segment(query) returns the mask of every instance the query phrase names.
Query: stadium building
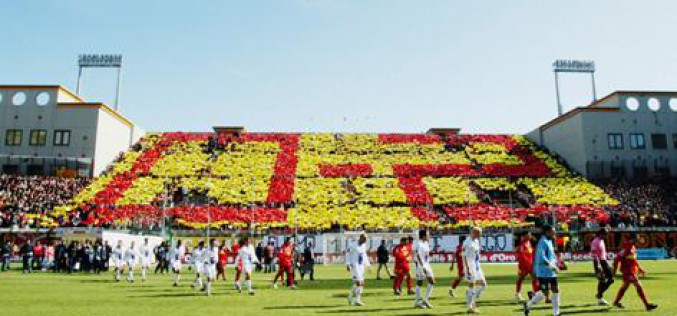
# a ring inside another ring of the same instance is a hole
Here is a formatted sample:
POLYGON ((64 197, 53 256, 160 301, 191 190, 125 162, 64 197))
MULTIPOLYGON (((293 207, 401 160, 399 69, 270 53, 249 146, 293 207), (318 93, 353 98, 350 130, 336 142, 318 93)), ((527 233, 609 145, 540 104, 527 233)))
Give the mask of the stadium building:
POLYGON ((98 175, 122 152, 126 150, 142 136, 142 131, 128 119, 105 104, 97 102, 88 102, 79 96, 58 85, 0 85, 0 131, 4 136, 4 141, 0 145, 0 163, 3 173, 9 174, 91 176, 98 175))
POLYGON ((546 123, 526 135, 529 139, 559 155, 576 171, 589 178, 642 178, 654 176, 677 176, 677 92, 641 91, 617 91, 587 106, 576 108, 546 123))

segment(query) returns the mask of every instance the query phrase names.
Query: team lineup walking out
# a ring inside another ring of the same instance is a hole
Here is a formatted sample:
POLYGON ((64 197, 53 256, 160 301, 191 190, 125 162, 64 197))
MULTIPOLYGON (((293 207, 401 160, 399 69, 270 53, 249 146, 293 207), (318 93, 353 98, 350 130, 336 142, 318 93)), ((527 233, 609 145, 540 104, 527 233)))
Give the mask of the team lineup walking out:
POLYGON ((476 227, 472 229, 470 237, 465 240, 463 246, 463 258, 465 270, 465 276, 468 283, 468 288, 466 294, 467 313, 479 313, 477 306, 477 302, 481 296, 487 284, 484 274, 480 265, 480 258, 481 248, 480 239, 482 232, 481 228, 476 227))
POLYGON ((205 290, 207 296, 210 296, 212 293, 212 285, 216 279, 217 273, 217 264, 219 260, 219 249, 217 240, 213 238, 209 240, 209 247, 203 250, 202 255, 202 261, 204 265, 203 271, 206 279, 205 290))
POLYGON ((145 238, 143 244, 139 248, 138 252, 141 259, 141 274, 142 282, 146 282, 147 272, 150 268, 152 260, 153 252, 149 243, 148 238, 145 238))
POLYGON ((286 286, 292 289, 296 289, 295 281, 294 276, 293 258, 295 257, 295 248, 292 241, 292 238, 288 237, 282 246, 279 251, 278 258, 278 262, 279 266, 278 271, 274 278, 273 283, 273 288, 277 289, 278 285, 277 282, 279 278, 283 284, 286 276, 286 286))
POLYGON ((464 262, 463 257, 463 246, 466 236, 460 236, 458 245, 454 253, 454 258, 450 266, 450 271, 453 275, 454 268, 454 264, 456 265, 457 277, 452 279, 449 290, 449 297, 453 298, 456 297, 455 290, 465 278, 465 270, 463 262, 464 262))
MULTIPOLYGON (((277 249, 274 241, 268 241, 263 251, 256 251, 251 237, 241 237, 229 248, 230 241, 225 240, 221 243, 215 238, 197 241, 194 247, 186 247, 193 242, 177 239, 172 247, 167 241, 154 248, 146 237, 138 248, 133 240, 126 244, 120 239, 110 251, 115 282, 120 282, 124 274, 128 283, 134 283, 136 266, 140 263, 141 279, 145 283, 154 253, 158 267, 156 271, 166 265, 173 273, 173 287, 180 286, 183 264, 189 263, 188 270, 194 274, 190 287, 203 292, 207 296, 213 295, 218 280, 226 281, 226 266, 231 263, 234 267, 235 291, 255 295, 252 273, 265 274, 277 270, 270 284, 273 289, 278 289, 280 284, 285 288, 296 290, 298 282, 295 277, 297 270, 312 271, 307 266, 308 262, 314 262, 313 243, 307 242, 303 254, 299 254, 296 237, 288 236, 277 249), (262 263, 260 271, 255 268, 262 263)), ((392 239, 391 251, 387 251, 388 244, 381 237, 370 240, 366 233, 359 234, 357 240, 346 239, 345 266, 350 276, 351 286, 347 296, 348 304, 355 307, 364 306, 363 296, 372 261, 384 270, 393 258, 392 291, 398 299, 404 295, 404 286, 413 299, 413 309, 432 309, 435 298, 432 292, 437 281, 433 270, 434 242, 428 230, 419 230, 416 238, 410 235, 392 239)), ((561 296, 559 273, 563 265, 557 253, 557 234, 552 226, 543 226, 535 250, 532 244, 532 234, 529 230, 519 234, 516 243, 516 269, 514 298, 523 304, 522 308, 524 315, 529 315, 537 304, 543 301, 552 305, 552 315, 560 316, 561 296), (528 280, 532 283, 526 299, 522 295, 522 284, 528 280)), ((596 297, 598 306, 612 306, 621 309, 626 308, 621 302, 629 286, 634 286, 647 311, 655 309, 659 306, 649 301, 639 277, 646 273, 638 263, 636 241, 631 234, 626 234, 611 266, 605 239, 610 230, 601 227, 590 244, 593 269, 593 275, 597 278, 596 297), (620 270, 623 282, 618 289, 614 303, 610 304, 604 299, 604 295, 614 283, 614 277, 620 270)), ((478 307, 483 294, 487 289, 487 279, 483 269, 483 230, 479 227, 472 227, 468 235, 458 235, 457 244, 446 246, 454 249, 450 267, 449 299, 456 299, 456 288, 464 281, 467 286, 465 293, 465 312, 469 314, 481 313, 478 307)), ((379 270, 375 270, 375 281, 380 279, 379 270)))
POLYGON ((179 284, 181 276, 182 262, 186 253, 186 249, 181 240, 177 240, 177 242, 170 252, 171 259, 170 263, 171 267, 174 277, 173 282, 173 286, 177 287, 179 284))
POLYGON ((361 299, 365 284, 365 271, 370 265, 369 258, 367 252, 367 238, 366 234, 360 234, 357 244, 352 246, 346 256, 346 261, 347 269, 350 274, 353 285, 348 296, 348 301, 349 305, 358 306, 363 306, 364 304, 361 299))
MULTIPOLYGON (((396 296, 401 297, 402 295, 402 285, 407 278, 410 279, 410 267, 409 260, 411 256, 409 245, 409 241, 407 237, 402 237, 399 244, 395 246, 392 252, 395 262, 394 271, 395 275, 395 279, 393 281, 393 291, 396 296)), ((407 283, 408 294, 411 295, 412 293, 412 286, 411 281, 407 283)))
POLYGON ((604 294, 614 282, 614 275, 608 261, 607 252, 604 237, 608 234, 608 230, 605 228, 601 228, 596 235, 591 244, 591 253, 593 260, 593 268, 598 280, 597 292, 596 297, 600 306, 606 306, 611 305, 604 298, 604 294))
POLYGON ((515 297, 518 301, 522 301, 523 297, 521 293, 522 285, 527 276, 531 278, 532 291, 530 291, 528 297, 531 298, 535 292, 537 292, 539 288, 539 283, 533 271, 533 259, 534 253, 531 241, 532 236, 530 232, 526 232, 521 238, 516 251, 518 264, 518 274, 515 291, 515 297))
MULTIPOLYGON (((240 273, 244 274, 248 293, 251 295, 255 294, 253 287, 251 276, 252 271, 254 270, 254 266, 260 262, 256 255, 254 247, 252 246, 248 237, 244 237, 241 242, 239 247, 238 254, 235 260, 237 266, 241 266, 240 273)), ((236 288, 238 292, 242 292, 242 289, 239 278, 236 281, 236 288)))
POLYGON ((198 247, 194 248, 191 255, 192 263, 192 268, 195 272, 195 276, 192 285, 191 283, 191 288, 196 288, 202 291, 205 290, 203 284, 202 277, 204 269, 203 254, 205 250, 204 241, 198 241, 198 247))
POLYGON ((415 249, 414 256, 414 260, 416 268, 416 283, 414 307, 419 308, 432 308, 433 306, 430 301, 435 280, 430 262, 430 246, 428 240, 428 232, 422 229, 419 233, 419 240, 415 249), (421 290, 424 282, 426 282, 426 290, 425 295, 421 298, 421 290))
POLYGON ((627 234, 624 238, 621 250, 617 253, 614 265, 614 276, 620 268, 620 270, 622 275, 623 283, 619 289, 614 302, 614 306, 622 309, 625 307, 620 303, 623 297, 630 285, 633 285, 636 289, 638 295, 642 301, 647 311, 651 311, 659 307, 654 303, 650 303, 647 296, 644 288, 642 284, 639 280, 638 275, 645 275, 646 271, 642 269, 637 260, 637 249, 635 245, 636 242, 633 235, 627 234))
POLYGON ((554 316, 560 316, 560 294, 557 271, 559 271, 557 259, 554 248, 554 242, 555 232, 552 227, 548 226, 543 228, 543 234, 538 243, 534 263, 534 270, 539 282, 539 289, 530 300, 524 303, 524 314, 528 315, 533 307, 548 296, 552 291, 552 308, 554 316))

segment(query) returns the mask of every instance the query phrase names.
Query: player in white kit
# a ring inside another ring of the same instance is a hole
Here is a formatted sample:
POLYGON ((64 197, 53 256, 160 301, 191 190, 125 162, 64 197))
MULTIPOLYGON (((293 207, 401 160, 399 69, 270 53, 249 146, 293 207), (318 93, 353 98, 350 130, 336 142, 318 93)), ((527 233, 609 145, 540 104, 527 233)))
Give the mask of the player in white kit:
MULTIPOLYGON (((235 262, 242 262, 242 273, 244 273, 248 292, 250 295, 254 295, 253 286, 252 288, 251 272, 253 271, 255 263, 256 264, 260 262, 256 255, 254 247, 250 243, 249 237, 244 237, 241 242, 241 246, 238 252, 235 262)), ((241 292, 241 287, 239 279, 236 283, 237 292, 241 292)))
POLYGON ((361 301, 361 297, 365 282, 365 271, 370 265, 370 263, 367 252, 367 238, 366 234, 361 234, 357 244, 352 246, 351 247, 346 255, 346 261, 347 269, 350 273, 353 282, 353 286, 348 296, 348 301, 351 306, 362 306, 365 304, 361 301))
POLYGON ((178 286, 179 284, 181 271, 182 261, 185 255, 185 247, 179 238, 176 245, 171 249, 170 254, 170 264, 172 269, 174 273, 174 279, 173 286, 178 286))
POLYGON ((419 239, 414 250, 414 261, 416 269, 416 283, 414 307, 417 308, 432 308, 433 306, 429 301, 435 282, 435 280, 430 262, 430 249, 428 232, 425 230, 419 230, 419 239), (427 280, 427 284, 425 296, 421 299, 421 288, 425 280, 427 280))
POLYGON ((205 249, 203 240, 200 240, 197 247, 192 250, 191 256, 192 266, 195 271, 195 279, 191 285, 191 289, 196 287, 201 290, 205 290, 203 284, 202 279, 203 269, 204 271, 203 253, 205 249))
POLYGON ((216 265, 218 261, 219 251, 218 244, 215 238, 211 238, 209 243, 209 247, 205 248, 202 253, 204 266, 204 272, 206 279, 206 295, 209 296, 211 295, 212 291, 211 292, 212 284, 216 278, 216 265))
POLYGON ((122 240, 119 240, 116 246, 112 251, 112 258, 115 269, 115 281, 118 282, 120 281, 120 276, 124 267, 124 250, 122 246, 123 244, 122 240))
POLYGON ((152 248, 149 244, 148 238, 145 238, 143 244, 139 248, 139 253, 141 261, 141 272, 142 282, 145 282, 146 278, 147 271, 150 267, 152 262, 153 254, 152 248))
POLYGON ((476 304, 486 286, 486 280, 480 265, 480 256, 481 248, 480 239, 482 232, 481 228, 475 226, 472 230, 470 238, 466 239, 463 245, 463 258, 465 266, 465 273, 468 284, 468 288, 466 292, 466 297, 468 313, 479 313, 476 304))
POLYGON ((129 270, 128 271, 127 281, 131 283, 135 282, 134 281, 134 267, 135 267, 138 255, 137 251, 135 248, 135 243, 136 242, 132 241, 129 248, 125 250, 125 262, 129 270))

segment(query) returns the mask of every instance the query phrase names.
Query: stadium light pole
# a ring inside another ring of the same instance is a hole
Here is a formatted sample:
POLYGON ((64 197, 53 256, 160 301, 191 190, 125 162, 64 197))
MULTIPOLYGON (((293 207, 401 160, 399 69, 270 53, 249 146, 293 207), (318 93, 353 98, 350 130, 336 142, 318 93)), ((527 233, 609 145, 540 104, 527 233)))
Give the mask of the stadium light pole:
POLYGON ((551 216, 551 219, 552 227, 555 233, 555 239, 557 236, 557 231, 558 233, 557 224, 555 211, 555 207, 552 205, 550 205, 549 208, 551 216))
POLYGON ((210 237, 211 217, 210 211, 211 205, 209 195, 208 193, 212 190, 213 186, 212 182, 211 181, 211 177, 208 177, 206 186, 207 188, 206 198, 207 200, 207 223, 206 236, 206 240, 208 241, 210 237))
POLYGON ((298 238, 299 221, 299 217, 298 212, 299 211, 295 212, 295 223, 296 221, 295 228, 295 238, 298 238))
POLYGON ((591 60, 564 60, 561 59, 554 61, 552 65, 555 78, 556 95, 558 111, 558 116, 563 115, 563 110, 560 96, 559 83, 559 73, 589 73, 591 77, 592 97, 593 95, 592 102, 597 101, 595 79, 594 73, 596 72, 595 62, 591 60))
MULTIPOLYGON (((474 226, 473 217, 472 211, 470 212, 469 213, 470 224, 470 228, 472 231, 472 226, 474 226)), ((464 198, 466 206, 467 205, 469 205, 469 192, 466 192, 464 198)))
POLYGON ((514 237, 515 230, 514 232, 514 225, 513 211, 514 209, 512 197, 512 191, 508 190, 509 195, 510 213, 510 223, 511 231, 514 237))
POLYGON ((169 188, 168 177, 165 173, 165 185, 164 190, 165 195, 162 201, 162 214, 161 231, 162 237, 164 241, 164 239, 166 235, 166 210, 169 194, 169 188))
POLYGON ((250 209, 250 234, 253 238, 254 234, 254 224, 253 224, 255 212, 254 213, 254 209, 256 206, 256 202, 254 197, 255 185, 255 177, 252 176, 251 181, 252 202, 252 206, 250 209))
POLYGON ((121 78, 122 58, 122 54, 81 54, 78 58, 78 74, 76 88, 76 94, 80 94, 82 81, 83 69, 86 68, 117 68, 117 76, 115 94, 115 100, 114 107, 115 111, 119 111, 119 102, 121 91, 121 78))
MULTIPOLYGON (((295 238, 298 238, 299 220, 299 214, 298 207, 295 211, 295 238)), ((292 177, 291 176, 287 175, 291 181, 292 177)), ((283 209, 284 209, 284 204, 283 207, 282 205, 283 209)))

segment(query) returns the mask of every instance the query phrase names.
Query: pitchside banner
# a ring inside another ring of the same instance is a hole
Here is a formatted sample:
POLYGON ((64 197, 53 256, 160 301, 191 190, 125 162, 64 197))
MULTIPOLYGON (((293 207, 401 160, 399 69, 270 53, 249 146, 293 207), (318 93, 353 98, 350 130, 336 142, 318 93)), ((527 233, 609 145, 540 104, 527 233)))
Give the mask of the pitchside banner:
MULTIPOLYGON (((637 248, 660 248, 673 249, 677 248, 677 232, 664 232, 650 231, 648 232, 611 232, 605 237, 607 249, 613 251, 618 250, 619 246, 620 246, 624 236, 628 235, 636 237, 637 242, 636 244, 637 248)), ((595 236, 595 232, 589 232, 582 235, 580 239, 587 250, 595 236)))
MULTIPOLYGON (((312 245, 318 263, 343 263, 345 258, 345 252, 349 249, 352 244, 356 243, 359 237, 360 232, 348 232, 346 233, 330 233, 318 235, 299 235, 297 241, 298 249, 302 250, 312 245)), ((433 254, 432 262, 449 262, 460 242, 461 235, 438 235, 436 236, 431 236, 430 243, 433 254)), ((509 253, 514 251, 513 235, 509 233, 498 233, 496 234, 488 234, 481 237, 482 252, 490 253, 509 253)), ((398 244, 401 238, 410 236, 412 234, 398 233, 373 233, 368 235, 367 245, 371 256, 375 259, 375 252, 383 240, 388 250, 391 251, 394 246, 398 244)), ((283 235, 270 235, 262 238, 261 241, 264 245, 272 241, 276 247, 282 244, 287 236, 283 235)), ((500 254, 501 258, 506 255, 500 254)))

